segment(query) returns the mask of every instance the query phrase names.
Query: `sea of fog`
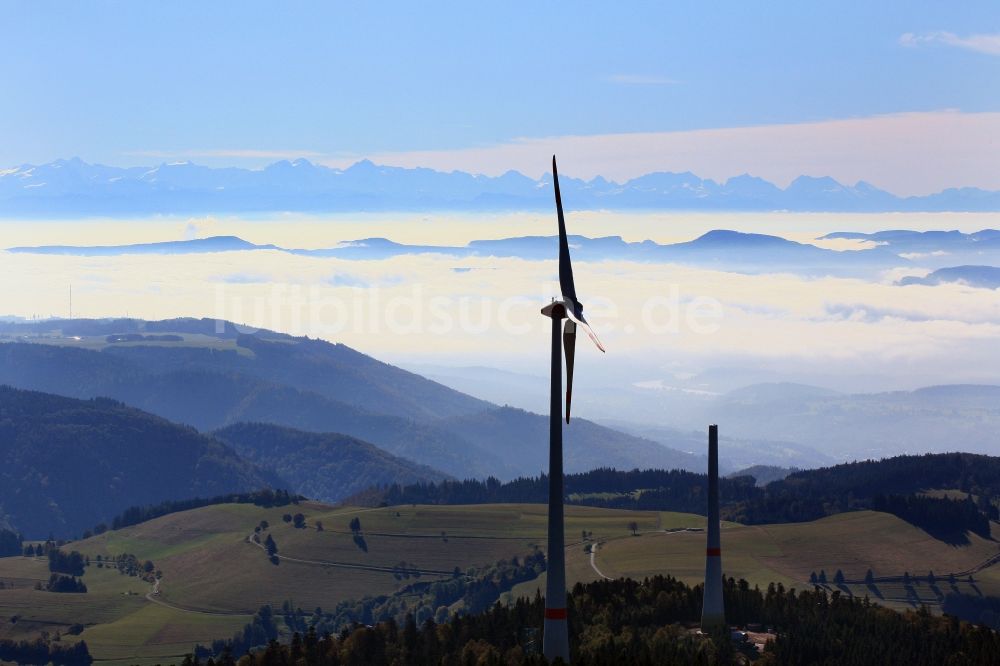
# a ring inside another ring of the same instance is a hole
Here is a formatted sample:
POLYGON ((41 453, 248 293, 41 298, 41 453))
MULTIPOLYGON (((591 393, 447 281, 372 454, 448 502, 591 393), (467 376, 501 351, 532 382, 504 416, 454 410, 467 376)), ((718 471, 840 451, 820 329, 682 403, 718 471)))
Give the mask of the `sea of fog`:
MULTIPOLYGON (((847 391, 877 391, 955 382, 1000 383, 1000 299, 993 290, 951 285, 900 288, 894 284, 908 269, 888 270, 870 279, 803 276, 787 273, 749 275, 681 265, 605 261, 576 264, 578 291, 609 352, 602 355, 582 340, 577 363, 580 409, 591 405, 599 417, 614 418, 641 404, 645 414, 669 395, 715 394, 760 381, 796 381, 847 391)), ((190 255, 64 256, 0 253, 0 314, 27 317, 69 316, 84 317, 222 317, 243 324, 342 342, 384 360, 402 364, 497 401, 542 410, 545 393, 532 387, 547 373, 547 322, 537 310, 558 292, 555 261, 415 255, 364 261, 292 255, 274 250, 190 255)), ((382 236, 403 243, 460 245, 472 240, 554 234, 554 216, 538 213, 471 215, 443 214, 217 217, 0 222, 0 247, 53 244, 112 245, 229 235, 290 248, 327 248, 345 240, 382 236)), ((999 214, 580 213, 569 214, 570 232, 590 236, 622 235, 626 240, 686 241, 717 228, 779 235, 805 242, 832 231, 923 230, 1000 228, 999 214)))
MULTIPOLYGON (((460 245, 472 240, 555 234, 553 214, 541 212, 484 214, 447 212, 443 213, 366 213, 322 215, 275 214, 251 216, 171 216, 135 219, 27 220, 0 220, 0 247, 51 244, 116 244, 163 241, 217 235, 235 235, 258 244, 271 243, 287 247, 324 248, 341 241, 380 236, 402 243, 443 244, 460 245)), ((569 233, 591 236, 620 236, 629 241, 653 240, 662 243, 687 241, 715 228, 776 235, 806 243, 833 231, 871 232, 888 229, 938 230, 949 229, 971 232, 1000 226, 1000 214, 996 213, 717 213, 686 212, 630 213, 603 211, 568 212, 569 233)))

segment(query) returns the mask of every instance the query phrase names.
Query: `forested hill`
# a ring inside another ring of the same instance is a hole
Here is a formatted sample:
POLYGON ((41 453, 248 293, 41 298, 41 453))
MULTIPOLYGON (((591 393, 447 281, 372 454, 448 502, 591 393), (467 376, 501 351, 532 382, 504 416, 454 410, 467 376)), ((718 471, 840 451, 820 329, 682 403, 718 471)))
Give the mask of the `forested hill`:
POLYGON ((760 501, 748 505, 743 515, 749 522, 762 522, 786 511, 785 520, 810 519, 857 508, 869 508, 869 502, 878 495, 905 495, 933 489, 956 490, 982 498, 995 500, 1000 498, 1000 457, 963 453, 946 453, 895 457, 874 461, 853 462, 819 469, 795 472, 782 480, 771 483, 765 488, 760 501))
POLYGON ((238 423, 214 432, 213 436, 230 445, 244 458, 264 468, 271 469, 302 495, 325 502, 335 502, 368 487, 399 483, 406 484, 441 481, 449 477, 445 474, 433 469, 387 453, 369 443, 348 436, 335 433, 311 433, 270 424, 254 423, 238 423))
MULTIPOLYGON (((264 422, 316 433, 341 433, 372 444, 390 453, 459 478, 495 475, 506 480, 546 468, 547 417, 499 407, 375 359, 344 345, 261 330, 250 332, 227 321, 186 319, 157 321, 119 320, 56 320, 0 325, 0 384, 82 398, 105 396, 205 432, 242 422, 264 422)), ((622 467, 695 468, 699 459, 669 447, 581 420, 566 432, 566 469, 581 472, 612 460, 622 467)))
MULTIPOLYGON (((751 475, 720 479, 720 493, 724 518, 751 524, 806 521, 845 511, 871 509, 891 512, 943 539, 960 540, 966 531, 989 535, 989 520, 998 518, 997 503, 1000 499, 1000 458, 961 453, 895 457, 877 461, 858 462, 798 472, 760 488, 751 475), (951 497, 924 494, 932 490, 950 491, 951 497)), ((681 511, 706 514, 707 476, 683 471, 598 469, 587 473, 567 475, 565 482, 567 502, 612 508, 681 511)), ((505 502, 545 502, 547 495, 547 478, 543 475, 502 483, 496 479, 457 481, 375 489, 354 498, 363 502, 459 504, 505 502)))
POLYGON ((265 472, 240 458, 230 447, 196 431, 108 399, 81 400, 0 386, 0 520, 22 532, 26 538, 67 537, 110 519, 128 506, 155 504, 165 500, 204 497, 285 485, 274 473, 265 472))
MULTIPOLYGON (((76 364, 88 362, 100 368, 101 374, 81 383, 81 394, 94 385, 103 390, 109 381, 122 381, 123 373, 160 375, 197 369, 218 372, 237 373, 278 385, 287 385, 363 409, 378 405, 380 410, 416 420, 457 416, 488 408, 490 404, 378 360, 344 345, 306 338, 299 338, 268 330, 242 327, 223 320, 183 318, 149 322, 135 319, 93 320, 83 319, 25 323, 0 322, 0 333, 19 339, 56 342, 74 337, 110 342, 102 348, 106 354, 98 358, 75 355, 71 360, 76 364), (179 344, 164 344, 154 336, 177 335, 179 344), (140 335, 144 340, 120 340, 126 344, 113 344, 115 338, 140 335), (230 341, 226 346, 212 341, 230 341)), ((7 383, 35 382, 40 385, 23 387, 56 392, 64 376, 58 366, 45 367, 41 349, 8 348, 0 367, 7 383)), ((48 348, 49 360, 65 358, 59 349, 48 348)))

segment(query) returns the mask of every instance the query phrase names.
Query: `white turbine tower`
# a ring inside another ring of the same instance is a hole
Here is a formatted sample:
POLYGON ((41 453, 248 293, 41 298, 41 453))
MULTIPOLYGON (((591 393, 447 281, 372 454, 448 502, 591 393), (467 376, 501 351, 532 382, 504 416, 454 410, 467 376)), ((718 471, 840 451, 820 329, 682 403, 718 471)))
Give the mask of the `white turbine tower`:
POLYGON ((562 347, 565 351, 567 368, 566 409, 565 416, 567 425, 570 419, 573 374, 577 328, 581 326, 602 353, 605 349, 583 316, 583 307, 576 295, 562 205, 555 156, 553 156, 552 169, 559 230, 559 277, 562 299, 554 301, 542 310, 542 314, 552 319, 551 338, 550 452, 549 461, 548 554, 547 578, 543 636, 543 654, 550 662, 558 657, 569 664, 569 642, 567 622, 563 499, 564 491, 562 441, 562 347))

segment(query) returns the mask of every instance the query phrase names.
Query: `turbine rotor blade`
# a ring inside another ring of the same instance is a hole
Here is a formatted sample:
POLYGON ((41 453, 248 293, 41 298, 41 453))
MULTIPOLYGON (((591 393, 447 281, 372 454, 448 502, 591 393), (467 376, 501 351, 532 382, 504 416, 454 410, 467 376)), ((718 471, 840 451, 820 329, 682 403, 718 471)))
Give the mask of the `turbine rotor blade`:
POLYGON ((605 352, 607 351, 599 339, 596 333, 585 319, 582 312, 582 305, 574 303, 571 305, 567 304, 566 310, 567 318, 578 326, 584 329, 590 339, 600 351, 605 352))
POLYGON ((568 244, 567 235, 558 178, 558 174, 555 155, 553 155, 552 166, 553 179, 557 211, 559 235, 559 273, 560 289, 564 298, 570 298, 575 304, 577 300, 568 244))
POLYGON ((563 340, 563 345, 565 353, 567 378, 566 395, 566 423, 570 423, 571 402, 575 353, 576 334, 577 324, 572 320, 568 318, 564 325, 563 340))

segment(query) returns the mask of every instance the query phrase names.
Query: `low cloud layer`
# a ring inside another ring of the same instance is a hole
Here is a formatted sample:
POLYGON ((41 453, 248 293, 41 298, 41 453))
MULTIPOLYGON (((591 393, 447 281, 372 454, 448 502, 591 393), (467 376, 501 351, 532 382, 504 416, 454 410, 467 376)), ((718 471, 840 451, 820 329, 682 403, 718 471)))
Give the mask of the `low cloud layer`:
MULTIPOLYGON (((88 317, 128 316, 156 319, 180 316, 223 317, 240 323, 344 342, 381 358, 447 360, 450 364, 524 368, 543 359, 546 324, 538 309, 558 293, 554 262, 419 255, 376 261, 353 261, 258 251, 201 255, 97 257, 2 255, 0 277, 8 287, 0 295, 0 314, 64 316, 69 313, 68 288, 73 285, 73 314, 88 317)), ((924 368, 940 383, 995 376, 995 341, 1000 335, 1000 302, 995 291, 955 285, 898 287, 898 270, 873 281, 834 278, 806 279, 789 274, 745 275, 683 266, 626 262, 578 262, 577 283, 591 319, 609 350, 608 359, 643 359, 643 376, 615 377, 613 382, 647 381, 662 369, 696 373, 732 360, 774 367, 836 367, 839 372, 863 374, 875 367, 902 376, 924 368)), ((294 222, 254 229, 273 240, 296 234, 294 222)), ((617 367, 584 356, 581 363, 610 374, 617 367)))

